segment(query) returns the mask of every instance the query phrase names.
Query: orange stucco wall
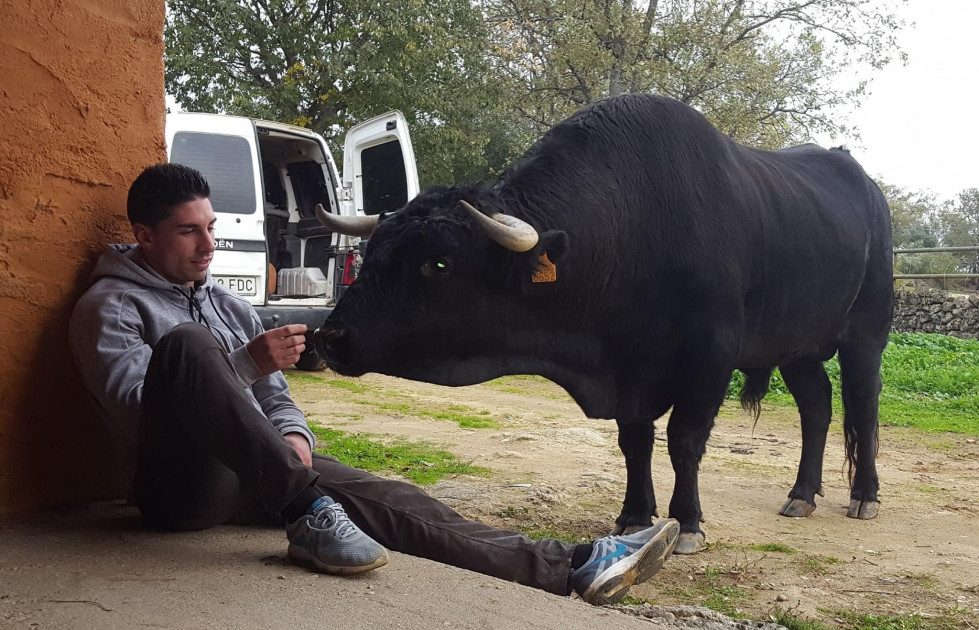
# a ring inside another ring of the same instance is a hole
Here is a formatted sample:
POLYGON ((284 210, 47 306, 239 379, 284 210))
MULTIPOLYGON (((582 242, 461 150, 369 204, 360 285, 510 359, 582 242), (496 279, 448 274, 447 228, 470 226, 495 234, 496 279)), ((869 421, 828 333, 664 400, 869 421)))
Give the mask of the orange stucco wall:
POLYGON ((67 323, 72 305, 80 294, 99 250, 108 242, 129 238, 124 206, 128 184, 145 165, 165 159, 164 137, 163 44, 164 0, 0 0, 0 307, 0 513, 11 513, 66 502, 80 502, 117 495, 106 438, 85 394, 67 348, 67 323))

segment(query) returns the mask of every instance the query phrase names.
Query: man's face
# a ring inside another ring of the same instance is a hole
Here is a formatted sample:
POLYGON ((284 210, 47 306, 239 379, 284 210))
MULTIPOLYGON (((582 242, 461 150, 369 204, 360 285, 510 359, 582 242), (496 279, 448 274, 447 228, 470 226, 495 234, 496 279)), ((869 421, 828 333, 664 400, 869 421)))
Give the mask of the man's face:
POLYGON ((133 231, 146 262, 158 273, 169 281, 177 285, 192 286, 195 282, 204 280, 215 248, 213 229, 216 218, 208 198, 198 198, 175 207, 171 215, 154 228, 138 223, 133 226, 133 231))

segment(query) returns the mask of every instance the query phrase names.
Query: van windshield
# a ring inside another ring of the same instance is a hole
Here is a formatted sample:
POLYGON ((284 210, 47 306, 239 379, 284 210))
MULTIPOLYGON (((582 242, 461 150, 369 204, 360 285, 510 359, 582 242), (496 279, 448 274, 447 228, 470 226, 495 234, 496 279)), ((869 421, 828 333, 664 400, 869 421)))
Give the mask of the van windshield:
POLYGON ((211 191, 210 201, 214 211, 239 214, 250 214, 256 211, 255 185, 250 146, 244 138, 224 135, 189 132, 178 132, 174 137, 170 161, 194 168, 201 172, 208 181, 211 191))

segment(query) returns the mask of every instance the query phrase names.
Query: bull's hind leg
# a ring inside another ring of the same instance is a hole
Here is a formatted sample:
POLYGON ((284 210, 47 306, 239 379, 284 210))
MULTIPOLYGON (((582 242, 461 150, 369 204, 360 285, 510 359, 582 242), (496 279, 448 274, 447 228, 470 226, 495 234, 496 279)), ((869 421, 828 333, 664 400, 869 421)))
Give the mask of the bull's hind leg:
POLYGON ((630 533, 649 527, 652 523, 652 516, 658 516, 651 474, 651 458, 653 449, 654 431, 652 419, 618 420, 618 444, 625 458, 627 471, 627 486, 621 513, 615 522, 612 534, 630 533))
POLYGON ((870 338, 850 335, 850 339, 839 346, 839 357, 841 372, 841 390, 844 409, 844 435, 851 485, 851 500, 847 515, 852 518, 869 519, 876 517, 880 504, 878 498, 879 482, 875 463, 878 445, 878 407, 881 388, 881 355, 884 343, 870 338))
POLYGON ((779 513, 784 516, 799 517, 809 516, 816 507, 815 494, 822 496, 822 467, 827 433, 832 414, 831 395, 831 386, 821 360, 805 358, 780 366, 780 372, 787 387, 797 403, 801 419, 802 435, 802 452, 796 481, 779 513))

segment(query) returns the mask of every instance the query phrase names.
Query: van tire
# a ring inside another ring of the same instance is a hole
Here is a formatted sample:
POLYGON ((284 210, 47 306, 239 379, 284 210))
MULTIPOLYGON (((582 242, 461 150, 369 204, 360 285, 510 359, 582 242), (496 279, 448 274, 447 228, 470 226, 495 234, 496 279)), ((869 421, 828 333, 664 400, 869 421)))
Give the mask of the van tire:
POLYGON ((313 342, 313 338, 311 334, 307 334, 306 339, 306 348, 301 354, 295 365, 296 368, 303 371, 321 371, 325 370, 327 366, 326 361, 319 356, 316 351, 313 342))

